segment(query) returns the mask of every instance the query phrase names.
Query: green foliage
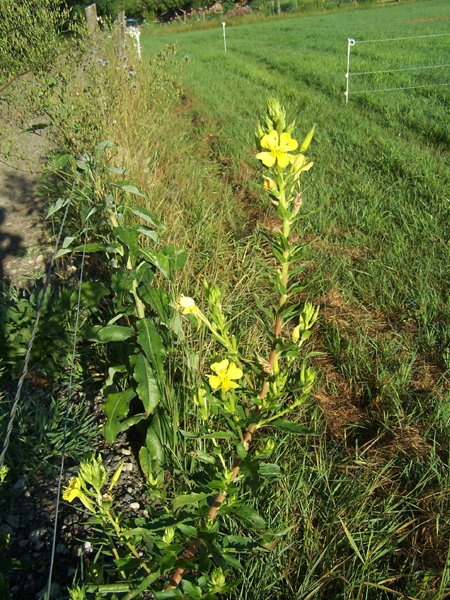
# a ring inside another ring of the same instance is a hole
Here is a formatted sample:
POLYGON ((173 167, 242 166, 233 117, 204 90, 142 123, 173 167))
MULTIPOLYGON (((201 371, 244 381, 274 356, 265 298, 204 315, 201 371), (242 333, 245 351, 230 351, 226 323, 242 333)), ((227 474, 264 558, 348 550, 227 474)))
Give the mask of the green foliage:
POLYGON ((74 32, 76 28, 72 21, 70 12, 60 0, 3 0, 0 6, 0 51, 2 58, 0 65, 0 86, 25 71, 47 71, 53 64, 56 57, 65 49, 62 40, 62 35, 74 32))

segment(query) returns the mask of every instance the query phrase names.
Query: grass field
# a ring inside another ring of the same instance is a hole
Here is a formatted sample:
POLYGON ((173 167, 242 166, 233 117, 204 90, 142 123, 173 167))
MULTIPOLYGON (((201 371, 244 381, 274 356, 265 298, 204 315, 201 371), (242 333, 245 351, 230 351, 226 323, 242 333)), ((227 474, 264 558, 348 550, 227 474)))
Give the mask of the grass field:
POLYGON ((320 348, 324 353, 316 362, 322 381, 308 419, 319 435, 314 440, 284 443, 278 457, 287 474, 277 487, 271 483, 261 510, 271 522, 293 527, 283 548, 261 561, 248 561, 244 585, 235 597, 244 598, 446 598, 450 590, 448 505, 449 407, 448 202, 449 92, 448 79, 450 12, 445 0, 392 4, 227 27, 227 54, 223 51, 222 29, 143 36, 144 52, 154 54, 167 44, 177 44, 179 63, 173 68, 182 82, 184 103, 179 108, 187 129, 168 136, 195 169, 202 161, 223 185, 208 188, 209 180, 193 177, 177 178, 175 195, 196 223, 202 223, 196 199, 210 197, 208 212, 217 209, 218 238, 214 240, 212 217, 203 231, 195 230, 196 244, 190 259, 200 265, 202 277, 212 267, 225 288, 236 286, 232 302, 246 315, 253 312, 251 284, 257 277, 257 263, 249 249, 258 247, 257 226, 270 224, 257 181, 253 136, 257 115, 269 96, 278 96, 298 123, 299 138, 315 123, 317 132, 309 153, 315 164, 304 193, 305 210, 313 210, 299 236, 310 242, 307 297, 321 305, 320 348), (415 38, 356 44, 352 51, 351 72, 394 71, 351 76, 350 101, 346 107, 344 94, 348 36, 363 41, 396 38, 415 38), (221 260, 239 264, 241 272, 217 274, 221 260), (384 92, 378 88, 414 88, 384 92))

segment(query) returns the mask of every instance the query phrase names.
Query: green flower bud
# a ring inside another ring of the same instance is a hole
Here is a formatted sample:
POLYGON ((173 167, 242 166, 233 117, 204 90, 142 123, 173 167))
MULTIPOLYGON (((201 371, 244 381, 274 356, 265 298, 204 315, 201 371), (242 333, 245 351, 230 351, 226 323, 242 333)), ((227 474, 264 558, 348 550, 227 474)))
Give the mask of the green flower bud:
POLYGON ((163 540, 166 544, 170 544, 173 540, 175 535, 175 531, 174 527, 169 527, 165 528, 163 538, 162 537, 163 540))

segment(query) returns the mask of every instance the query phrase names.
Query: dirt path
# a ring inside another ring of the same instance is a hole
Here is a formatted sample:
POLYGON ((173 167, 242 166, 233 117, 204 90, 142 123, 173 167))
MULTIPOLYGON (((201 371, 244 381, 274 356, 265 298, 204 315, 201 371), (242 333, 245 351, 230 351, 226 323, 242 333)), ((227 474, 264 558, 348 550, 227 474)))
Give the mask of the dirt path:
POLYGON ((42 171, 42 162, 45 158, 48 147, 45 139, 32 133, 19 133, 15 136, 18 152, 25 157, 21 160, 15 160, 13 165, 6 164, 0 156, 0 281, 22 286, 41 269, 43 269, 45 261, 43 248, 45 243, 45 237, 43 227, 42 200, 37 197, 36 190, 39 176, 42 171))

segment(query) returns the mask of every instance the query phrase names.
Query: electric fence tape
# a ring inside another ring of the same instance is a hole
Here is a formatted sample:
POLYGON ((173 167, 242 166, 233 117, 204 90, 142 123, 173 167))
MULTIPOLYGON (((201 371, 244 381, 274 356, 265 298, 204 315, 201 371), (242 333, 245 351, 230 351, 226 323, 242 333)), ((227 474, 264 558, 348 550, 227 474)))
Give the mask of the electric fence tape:
POLYGON ((437 33, 418 36, 410 36, 391 38, 387 38, 363 40, 357 40, 353 38, 348 38, 347 53, 347 70, 345 75, 346 81, 346 88, 344 93, 346 100, 347 105, 350 97, 348 96, 356 94, 364 94, 374 92, 387 92, 399 90, 407 90, 431 87, 440 87, 450 85, 449 83, 428 84, 411 86, 403 86, 352 91, 350 91, 350 74, 352 77, 366 75, 413 71, 441 68, 450 66, 450 64, 427 65, 384 70, 365 71, 350 73, 350 69, 351 48, 357 44, 368 43, 374 43, 432 38, 449 36, 450 33, 437 33))
POLYGON ((73 336, 72 351, 71 357, 69 379, 67 387, 67 395, 63 426, 63 438, 60 467, 55 504, 55 516, 54 520, 52 542, 48 580, 47 589, 47 598, 50 600, 53 571, 56 549, 57 532, 61 494, 62 482, 64 470, 65 456, 65 450, 67 438, 67 425, 69 408, 72 397, 73 377, 76 349, 78 338, 79 322, 79 318, 81 303, 81 293, 83 280, 86 251, 86 247, 89 222, 89 215, 86 220, 85 227, 82 258, 80 268, 80 273, 78 285, 78 294, 73 336))
POLYGON ((68 202, 65 210, 57 238, 54 251, 49 265, 47 269, 41 297, 37 307, 35 321, 33 326, 24 361, 16 392, 10 412, 9 419, 3 444, 2 451, 0 455, 0 469, 4 463, 14 425, 15 418, 22 391, 23 384, 28 374, 28 368, 30 357, 43 308, 45 294, 50 282, 50 275, 56 258, 62 234, 63 229, 68 212, 70 202, 68 202))

